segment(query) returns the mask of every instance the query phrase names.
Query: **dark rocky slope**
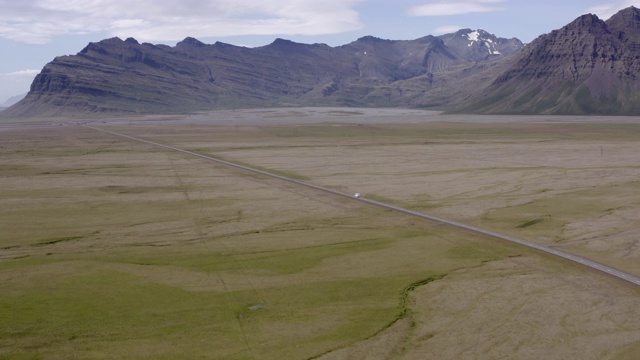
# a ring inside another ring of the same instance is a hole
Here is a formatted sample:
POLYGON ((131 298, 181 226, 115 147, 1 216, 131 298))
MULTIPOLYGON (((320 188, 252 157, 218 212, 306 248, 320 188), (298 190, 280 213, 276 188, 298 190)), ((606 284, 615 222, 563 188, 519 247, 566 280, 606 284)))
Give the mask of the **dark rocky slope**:
POLYGON ((609 114, 618 115, 629 114, 640 115, 639 77, 640 73, 640 10, 631 7, 621 11, 605 22, 594 15, 583 15, 563 28, 541 36, 525 47, 517 61, 494 81, 481 96, 469 100, 458 110, 465 112, 499 113, 562 114, 609 114))

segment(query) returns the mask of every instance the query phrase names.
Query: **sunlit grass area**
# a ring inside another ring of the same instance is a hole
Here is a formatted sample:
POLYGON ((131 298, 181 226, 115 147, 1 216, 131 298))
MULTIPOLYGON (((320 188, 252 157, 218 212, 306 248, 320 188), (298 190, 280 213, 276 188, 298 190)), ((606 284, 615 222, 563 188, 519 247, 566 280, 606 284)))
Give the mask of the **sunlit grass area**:
POLYGON ((451 270, 517 254, 513 248, 440 229, 427 223, 413 224, 400 216, 251 175, 135 143, 124 143, 88 129, 66 128, 65 132, 35 131, 5 132, 2 185, 2 220, 0 276, 3 286, 0 302, 3 315, 0 353, 8 356, 100 358, 105 357, 177 358, 209 357, 224 358, 304 358, 344 346, 383 330, 404 313, 401 297, 406 286, 435 275, 443 276, 451 270))
MULTIPOLYGON (((604 318, 627 311, 620 333, 606 353, 637 354, 639 328, 631 301, 638 293, 561 261, 546 258, 516 246, 246 172, 74 125, 48 128, 0 129, 0 358, 88 359, 121 358, 305 359, 339 354, 364 341, 383 344, 390 331, 401 331, 387 347, 399 359, 416 359, 424 356, 455 355, 441 338, 448 332, 466 334, 465 319, 490 323, 510 310, 510 317, 534 324, 520 338, 548 329, 533 320, 548 307, 568 321, 550 326, 568 337, 572 326, 581 326, 579 313, 593 309, 604 318), (544 294, 532 309, 521 305, 521 294, 544 294), (620 302, 608 304, 604 294, 618 293, 620 302), (505 301, 498 303, 482 291, 483 287, 505 301), (438 349, 439 353, 418 352, 422 347, 438 349), (572 294, 580 293, 584 302, 577 304, 572 294)), ((103 127, 349 192, 362 191, 366 196, 482 225, 535 240, 565 243, 586 235, 576 225, 595 217, 614 222, 636 209, 633 156, 635 127, 626 125, 598 126, 590 124, 553 126, 477 124, 385 125, 334 124, 235 126, 151 122, 103 127), (568 160, 546 155, 530 158, 524 155, 542 147, 563 147, 568 160), (613 159, 596 168, 601 145, 613 159), (578 154, 594 147, 594 159, 586 160, 578 154), (584 177, 586 171, 604 171, 602 178, 584 177), (539 181, 551 173, 558 181, 539 181), (616 177, 617 187, 595 185, 608 184, 616 177)), ((591 324, 591 332, 574 337, 588 343, 611 329, 591 324)), ((490 334, 501 334, 507 325, 503 325, 487 328, 490 334)), ((603 234, 605 224, 588 232, 603 234)))

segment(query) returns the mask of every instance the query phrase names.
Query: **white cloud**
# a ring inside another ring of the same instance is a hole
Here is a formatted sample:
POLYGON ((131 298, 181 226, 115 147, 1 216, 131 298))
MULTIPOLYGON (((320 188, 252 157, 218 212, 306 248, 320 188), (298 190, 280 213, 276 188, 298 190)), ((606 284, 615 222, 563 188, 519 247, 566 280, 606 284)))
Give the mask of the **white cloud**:
POLYGON ((623 9, 631 6, 635 6, 640 8, 640 1, 636 0, 619 0, 615 1, 612 1, 598 5, 593 6, 588 9, 588 12, 596 15, 600 18, 606 20, 619 11, 623 9))
POLYGON ((433 30, 432 33, 437 35, 444 34, 454 33, 459 30, 464 28, 466 27, 454 25, 444 25, 446 26, 441 26, 433 30))
POLYGON ((28 69, 26 70, 20 70, 8 73, 0 74, 1 75, 11 77, 30 77, 30 78, 34 77, 38 74, 39 74, 41 70, 33 69, 28 69))
POLYGON ((26 43, 39 44, 50 42, 52 37, 73 34, 104 33, 110 36, 131 37, 144 41, 180 40, 187 36, 204 37, 239 35, 309 35, 332 34, 361 29, 363 25, 354 6, 364 0, 274 0, 266 1, 244 0, 137 0, 134 4, 129 0, 25 0, 18 2, 14 0, 0 0, 0 38, 26 43))
POLYGON ((432 1, 428 3, 411 7, 407 10, 407 14, 411 16, 446 16, 473 13, 501 11, 506 9, 503 7, 494 5, 503 2, 506 0, 469 0, 465 1, 432 1))

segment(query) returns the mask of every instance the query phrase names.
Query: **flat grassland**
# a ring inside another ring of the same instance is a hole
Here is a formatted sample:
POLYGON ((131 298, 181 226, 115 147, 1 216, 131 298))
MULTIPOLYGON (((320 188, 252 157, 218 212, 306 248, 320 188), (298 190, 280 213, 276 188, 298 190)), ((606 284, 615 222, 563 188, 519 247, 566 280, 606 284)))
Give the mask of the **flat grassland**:
MULTIPOLYGON (((178 358, 247 359, 460 359, 531 358, 636 359, 640 354, 640 291, 625 283, 554 258, 504 242, 391 212, 165 149, 127 140, 79 126, 6 127, 0 128, 0 359, 174 359, 178 358)), ((640 205, 640 122, 630 118, 454 117, 405 110, 319 109, 274 109, 216 112, 180 119, 109 119, 93 125, 342 190, 559 247, 640 275, 639 221, 640 205)))

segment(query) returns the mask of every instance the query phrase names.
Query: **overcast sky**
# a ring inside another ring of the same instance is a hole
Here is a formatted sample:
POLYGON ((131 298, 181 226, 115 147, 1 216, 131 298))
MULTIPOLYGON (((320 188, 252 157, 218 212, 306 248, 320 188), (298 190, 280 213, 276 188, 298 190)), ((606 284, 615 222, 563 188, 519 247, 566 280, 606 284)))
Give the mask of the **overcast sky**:
POLYGON ((516 37, 527 43, 540 35, 561 27, 583 14, 592 13, 605 20, 619 10, 634 5, 640 8, 640 0, 378 0, 105 0, 0 0, 0 104, 12 96, 27 92, 33 79, 43 66, 57 56, 75 54, 89 43, 116 36, 122 38, 133 37, 142 42, 172 45, 188 36, 194 37, 206 43, 223 42, 245 46, 260 46, 268 44, 279 37, 303 43, 324 43, 334 46, 346 44, 366 35, 395 40, 406 40, 452 32, 462 28, 484 29, 500 37, 516 37))

